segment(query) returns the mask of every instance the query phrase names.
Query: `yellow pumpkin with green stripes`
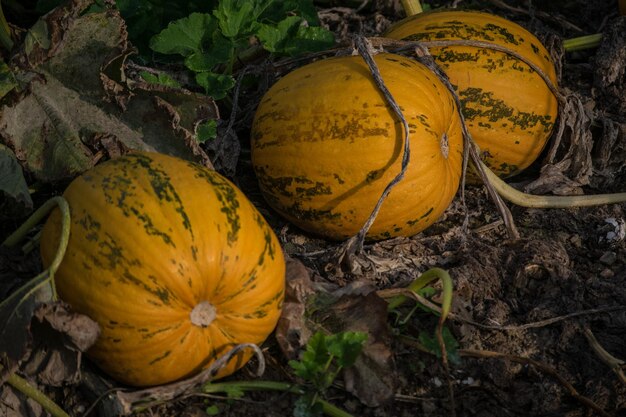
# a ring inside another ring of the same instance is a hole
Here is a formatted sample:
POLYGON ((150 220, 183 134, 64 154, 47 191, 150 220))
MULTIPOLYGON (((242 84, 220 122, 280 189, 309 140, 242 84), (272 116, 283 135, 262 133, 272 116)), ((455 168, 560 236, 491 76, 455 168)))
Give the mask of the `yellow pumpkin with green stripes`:
MULTIPOLYGON (((430 53, 445 72, 454 86, 459 97, 467 126, 474 140, 481 150, 483 160, 494 172, 504 177, 515 175, 527 167, 538 157, 551 135, 558 113, 558 101, 540 75, 522 60, 506 53, 480 47, 455 45, 429 48, 430 53)), ((522 27, 499 16, 480 12, 458 11, 432 11, 411 16, 392 26, 385 36, 396 39, 420 41, 470 40, 494 43, 514 51, 541 69, 556 87, 557 79, 554 65, 547 50, 535 36, 522 27)))
MULTIPOLYGON (((261 101, 254 118, 251 135, 252 162, 263 194, 270 205, 294 224, 305 230, 330 239, 344 239, 357 233, 366 221, 387 185, 401 170, 405 129, 376 86, 366 63, 360 56, 346 56, 321 60, 304 66, 286 75, 270 88, 261 101)), ((369 239, 414 235, 436 221, 453 199, 460 181, 463 143, 459 116, 451 94, 435 75, 424 66, 413 60, 399 55, 383 53, 374 58, 386 85, 401 108, 408 124, 410 137, 410 161, 403 179, 391 190, 368 234, 369 239)))
MULTIPOLYGON (((101 335, 87 354, 106 372, 118 381, 135 386, 157 385, 188 377, 207 367, 237 344, 248 343, 261 344, 273 330, 278 320, 284 295, 285 265, 280 245, 269 225, 239 189, 217 173, 193 163, 156 153, 137 152, 100 164, 74 180, 64 193, 71 209, 71 232, 67 252, 54 279, 60 298, 70 304, 75 311, 88 315, 100 325, 101 335)), ((60 212, 54 211, 44 225, 41 241, 41 256, 47 266, 53 258, 60 233, 60 212)), ((250 352, 243 351, 218 372, 217 378, 229 375, 249 361, 250 352)))

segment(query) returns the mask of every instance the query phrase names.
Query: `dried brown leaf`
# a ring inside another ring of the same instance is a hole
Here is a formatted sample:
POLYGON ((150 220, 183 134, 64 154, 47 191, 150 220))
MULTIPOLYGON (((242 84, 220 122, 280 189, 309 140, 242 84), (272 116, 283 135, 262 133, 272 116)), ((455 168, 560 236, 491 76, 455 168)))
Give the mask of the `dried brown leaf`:
POLYGON ((564 100, 560 101, 559 118, 561 137, 557 135, 556 140, 553 144, 539 178, 526 186, 524 190, 528 193, 540 194, 551 193, 562 195, 571 195, 582 194, 582 186, 589 184, 593 171, 591 155, 593 144, 591 129, 594 113, 595 104, 593 100, 583 98, 580 94, 564 89, 563 92, 564 100))
POLYGON ((30 331, 33 336, 33 346, 32 351, 22 367, 22 371, 27 375, 35 376, 39 382, 49 386, 60 386, 70 383, 77 383, 80 379, 80 370, 82 355, 96 340, 100 332, 99 326, 96 322, 84 315, 71 312, 66 304, 58 302, 56 303, 45 303, 38 306, 34 313, 30 331))
MULTIPOLYGON (((10 298, 5 299, 0 306, 0 362, 5 368, 10 369, 14 368, 30 351, 32 346, 32 336, 30 330, 31 319, 38 303, 42 302, 49 301, 51 297, 51 293, 49 285, 43 287, 33 291, 38 283, 42 280, 37 281, 31 280, 12 293, 10 298), (27 294, 32 290, 33 294, 27 294)), ((7 273, 0 268, 0 278, 7 279, 14 282, 17 280, 11 272, 7 273)))
POLYGON ((0 144, 0 219, 8 218, 19 217, 32 210, 33 204, 22 169, 17 160, 14 153, 4 145, 0 144))
POLYGON ((626 102, 626 94, 626 15, 609 21, 603 33, 602 42, 596 53, 594 69, 594 86, 592 93, 600 108, 599 118, 603 128, 601 136, 597 138, 594 147, 594 176, 592 184, 598 187, 610 187, 614 185, 616 179, 623 177, 626 167, 624 163, 626 156, 626 102))
POLYGON ((33 400, 14 390, 9 386, 7 384, 0 386, 0 412, 3 417, 45 417, 49 415, 41 406, 40 404, 33 400))
POLYGON ((351 331, 366 332, 368 338, 362 352, 354 366, 344 370, 344 379, 346 388, 368 406, 378 406, 391 398, 394 393, 396 377, 391 349, 391 337, 387 323, 387 303, 375 293, 375 287, 369 282, 362 280, 353 282, 343 287, 339 287, 321 282, 311 282, 311 272, 300 261, 289 259, 287 265, 287 284, 284 308, 276 330, 276 337, 283 352, 289 359, 295 359, 303 348, 311 335, 321 330, 329 334, 351 331))
POLYGON ((305 317, 306 301, 314 292, 313 286, 310 277, 310 271, 298 260, 288 257, 286 265, 286 283, 285 298, 281 315, 275 333, 277 341, 282 351, 288 359, 296 359, 300 350, 306 343, 311 334, 311 330, 307 327, 305 317))
POLYGON ((624 98, 626 94, 626 16, 622 16, 611 20, 603 31, 602 42, 598 49, 596 56, 594 70, 594 85, 596 88, 595 92, 596 97, 601 97, 605 100, 608 110, 616 114, 622 114, 626 113, 626 102, 624 98))
POLYGON ((94 165, 105 154, 112 156, 130 149, 154 150, 211 166, 209 159, 195 141, 193 126, 199 120, 214 119, 218 117, 217 109, 212 99, 180 89, 171 89, 166 92, 149 90, 142 85, 129 85, 124 75, 125 60, 133 51, 129 45, 124 22, 116 10, 110 9, 97 13, 82 13, 94 1, 74 0, 43 17, 27 33, 24 43, 10 62, 18 85, 14 99, 0 109, 0 138, 12 149, 23 166, 39 180, 47 182, 75 176, 94 165))
POLYGON ((374 287, 356 286, 354 294, 345 294, 336 303, 329 307, 328 316, 321 322, 324 327, 332 329, 332 332, 355 331, 365 332, 368 336, 365 346, 354 366, 345 369, 343 373, 346 389, 357 397, 365 404, 372 407, 378 406, 391 399, 395 391, 395 386, 397 381, 393 356, 390 346, 392 341, 387 322, 387 303, 373 292, 374 287), (371 292, 364 294, 367 287, 371 292))

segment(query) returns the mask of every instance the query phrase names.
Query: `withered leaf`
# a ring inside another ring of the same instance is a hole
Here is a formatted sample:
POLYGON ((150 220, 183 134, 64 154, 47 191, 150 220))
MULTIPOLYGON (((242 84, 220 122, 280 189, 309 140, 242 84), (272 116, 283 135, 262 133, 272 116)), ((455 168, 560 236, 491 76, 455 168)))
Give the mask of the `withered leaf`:
POLYGON ((12 151, 4 145, 0 144, 0 218, 5 217, 16 217, 21 216, 26 212, 30 212, 33 207, 33 202, 28 189, 28 186, 24 177, 22 169, 12 151))
POLYGON ((40 404, 30 398, 27 398, 24 394, 14 391, 9 385, 5 384, 0 387, 0 409, 3 417, 44 417, 49 415, 40 404))
MULTIPOLYGON (((49 283, 37 288, 43 281, 43 277, 36 280, 34 279, 29 281, 17 290, 13 292, 9 298, 5 299, 0 307, 0 361, 7 367, 11 368, 21 361, 25 355, 29 352, 31 346, 32 338, 30 331, 30 321, 38 303, 51 300, 51 293, 49 283)), ((4 273, 0 276, 4 278, 9 275, 4 273)))
POLYGON ((216 105, 210 98, 194 94, 182 89, 171 89, 166 93, 149 91, 129 84, 123 76, 125 60, 133 51, 128 43, 124 21, 116 10, 112 9, 94 13, 82 13, 94 1, 77 0, 63 5, 41 18, 26 35, 25 42, 11 61, 11 69, 17 81, 17 94, 0 109, 0 137, 15 153, 22 165, 40 181, 49 182, 75 176, 94 165, 113 141, 120 152, 129 149, 153 150, 210 165, 208 157, 198 146, 193 137, 193 121, 215 119, 218 115, 216 105), (111 90, 125 96, 125 101, 111 99, 111 90), (120 81, 117 85, 111 74, 117 74, 120 81), (97 143, 102 138, 107 138, 107 143, 97 143))
POLYGON ((346 292, 345 288, 340 290, 343 294, 339 299, 324 310, 314 314, 313 320, 320 319, 319 324, 332 333, 351 331, 358 331, 366 333, 368 337, 362 352, 359 356, 354 366, 344 369, 343 373, 346 389, 368 406, 378 406, 391 399, 395 391, 395 385, 397 381, 393 356, 391 349, 391 336, 387 320, 387 303, 374 292, 374 288, 370 288, 371 291, 364 295, 364 285, 357 285, 353 294, 346 292))
POLYGON ((311 334, 311 330, 307 327, 305 317, 306 301, 314 292, 310 277, 310 273, 304 265, 298 260, 287 257, 286 264, 286 285, 285 298, 281 315, 275 333, 277 341, 283 353, 289 360, 296 359, 300 350, 306 343, 311 334))
POLYGON ((343 375, 346 388, 368 406, 378 406, 391 398, 395 391, 396 374, 391 348, 391 337, 387 320, 387 303, 375 293, 375 287, 364 281, 356 281, 344 287, 331 287, 320 282, 313 282, 311 278, 312 274, 299 260, 289 259, 287 265, 287 284, 284 308, 276 332, 276 337, 283 352, 289 359, 296 359, 312 334, 321 331, 331 334, 350 331, 365 332, 368 337, 363 349, 354 366, 344 369, 343 375))
POLYGON ((22 368, 23 372, 28 375, 36 376, 39 382, 51 386, 61 386, 65 384, 78 382, 80 378, 80 368, 82 357, 82 352, 86 351, 96 340, 100 332, 98 324, 87 316, 71 312, 66 304, 59 302, 54 303, 46 303, 39 305, 34 314, 31 326, 31 332, 33 336, 33 349, 22 368))

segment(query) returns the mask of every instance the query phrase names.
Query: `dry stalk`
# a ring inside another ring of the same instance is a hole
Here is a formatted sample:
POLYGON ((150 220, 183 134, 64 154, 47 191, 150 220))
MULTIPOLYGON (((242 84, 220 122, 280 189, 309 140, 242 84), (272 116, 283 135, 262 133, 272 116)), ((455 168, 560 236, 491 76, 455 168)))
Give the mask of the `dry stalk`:
POLYGON ((125 415, 129 415, 135 411, 148 408, 180 397, 188 394, 196 389, 203 384, 209 381, 236 355, 245 349, 251 349, 258 360, 258 365, 256 373, 259 377, 264 372, 265 368, 265 363, 263 354, 257 345, 245 343, 236 346, 228 352, 219 358, 208 368, 191 378, 165 385, 134 391, 125 391, 117 390, 114 395, 114 400, 117 404, 117 409, 125 415))
POLYGON ((617 358, 612 355, 602 347, 595 337, 593 333, 589 327, 585 325, 584 330, 585 336, 588 342, 598 357, 615 373, 623 384, 626 384, 626 374, 624 369, 626 362, 622 360, 617 358))

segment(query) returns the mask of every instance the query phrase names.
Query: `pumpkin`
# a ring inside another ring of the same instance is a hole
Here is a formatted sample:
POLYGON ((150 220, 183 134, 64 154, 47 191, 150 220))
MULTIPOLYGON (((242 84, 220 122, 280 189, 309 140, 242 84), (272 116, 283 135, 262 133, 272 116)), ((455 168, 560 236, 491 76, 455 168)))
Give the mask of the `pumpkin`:
MULTIPOLYGON (((217 173, 196 164, 158 153, 136 152, 98 165, 73 181, 64 193, 71 210, 71 230, 67 252, 54 278, 59 296, 77 311, 89 316, 100 324, 101 335, 87 353, 103 370, 118 381, 135 386, 158 385, 190 376, 205 368, 238 343, 262 343, 275 327, 283 300, 285 263, 277 238, 264 219, 239 189, 217 173)), ((41 254, 44 264, 49 265, 54 255, 60 231, 60 212, 54 210, 43 227, 41 242, 41 254)), ((247 352, 235 357, 216 375, 222 377, 230 374, 245 364, 252 353, 247 352)))
MULTIPOLYGON (((251 134, 252 163, 263 194, 272 207, 300 228, 330 239, 343 239, 357 233, 370 215, 387 185, 401 170, 405 129, 376 86, 366 63, 360 56, 345 56, 326 59, 311 63, 289 73, 272 86, 261 100, 254 118, 251 134)), ((451 94, 435 75, 420 63, 400 55, 381 53, 374 58, 386 85, 401 108, 409 126, 410 142, 410 162, 403 178, 389 193, 367 235, 368 239, 414 235, 436 221, 453 199, 460 181, 463 142, 459 116, 451 94)))
MULTIPOLYGON (((487 166, 502 177, 512 176, 527 168, 539 155, 550 137, 558 112, 557 100, 540 75, 523 61, 508 54, 489 49, 466 46, 429 47, 431 54, 447 75, 454 86, 459 97, 466 124, 475 142, 481 150, 481 156, 487 166)), ((433 11, 412 16, 392 26, 385 36, 395 39, 419 41, 466 40, 489 42, 508 48, 519 54, 542 70, 556 87, 557 81, 555 69, 548 52, 538 39, 519 25, 495 15, 479 12, 457 11, 433 11)))

